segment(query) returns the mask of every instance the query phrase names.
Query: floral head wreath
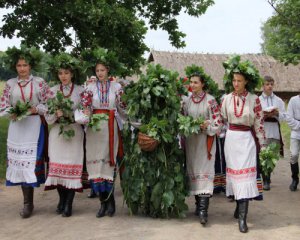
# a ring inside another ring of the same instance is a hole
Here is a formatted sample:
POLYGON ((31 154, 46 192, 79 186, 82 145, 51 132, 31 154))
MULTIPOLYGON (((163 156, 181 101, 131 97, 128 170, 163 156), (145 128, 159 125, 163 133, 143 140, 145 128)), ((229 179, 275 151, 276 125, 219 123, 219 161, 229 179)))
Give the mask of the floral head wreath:
POLYGON ((115 53, 106 49, 102 48, 98 48, 91 50, 87 50, 83 52, 82 53, 82 57, 85 62, 84 67, 84 72, 90 75, 94 75, 95 73, 95 68, 97 64, 102 64, 108 68, 111 76, 115 76, 120 75, 120 74, 124 68, 122 64, 119 61, 115 53))
POLYGON ((225 93, 231 93, 234 89, 232 84, 233 76, 236 73, 243 75, 247 81, 246 87, 247 91, 252 92, 256 91, 254 90, 256 89, 260 89, 262 85, 263 81, 260 75, 259 76, 259 72, 255 67, 252 62, 248 61, 248 60, 241 62, 241 58, 239 55, 235 55, 231 57, 226 61, 222 63, 225 69, 224 82, 225 93))
POLYGON ((193 65, 186 67, 185 70, 186 75, 189 79, 194 76, 198 76, 203 82, 204 83, 204 87, 203 90, 214 96, 219 103, 220 101, 221 94, 219 90, 218 85, 209 75, 205 73, 203 68, 199 66, 197 66, 193 64, 193 65))
POLYGON ((67 69, 71 71, 73 75, 72 80, 77 83, 79 84, 81 81, 82 79, 82 83, 84 81, 84 77, 82 75, 81 63, 78 59, 67 53, 62 53, 60 54, 55 56, 50 59, 49 63, 53 77, 57 80, 59 80, 58 77, 58 73, 59 69, 67 69))
POLYGON ((25 45, 21 45, 20 49, 15 47, 15 46, 11 48, 8 48, 4 56, 4 62, 7 67, 8 68, 14 72, 16 72, 16 66, 19 60, 22 59, 26 61, 30 66, 33 71, 38 72, 44 72, 47 67, 47 66, 44 61, 44 53, 43 53, 38 49, 34 47, 30 47, 30 48, 25 45))

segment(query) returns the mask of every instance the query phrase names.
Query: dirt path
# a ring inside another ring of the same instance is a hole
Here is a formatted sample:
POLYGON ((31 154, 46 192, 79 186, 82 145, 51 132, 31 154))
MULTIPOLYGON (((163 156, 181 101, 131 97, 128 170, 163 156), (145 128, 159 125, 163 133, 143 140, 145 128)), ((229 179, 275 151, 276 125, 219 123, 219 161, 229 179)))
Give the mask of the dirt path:
POLYGON ((260 202, 254 201, 250 203, 248 218, 249 233, 243 234, 239 232, 237 222, 233 217, 235 203, 229 202, 223 194, 215 195, 211 200, 209 210, 209 221, 206 227, 202 227, 197 218, 193 215, 194 207, 194 200, 191 196, 187 201, 190 208, 185 219, 177 219, 165 220, 148 218, 143 216, 129 216, 127 207, 123 203, 123 199, 119 184, 116 190, 117 210, 116 214, 113 218, 107 217, 100 219, 95 217, 99 204, 98 199, 87 199, 87 192, 75 196, 73 216, 69 218, 63 218, 55 213, 57 201, 57 191, 44 192, 42 188, 37 190, 35 196, 35 208, 34 215, 28 219, 21 219, 18 214, 22 204, 21 190, 17 187, 8 188, 1 184, 0 189, 0 240, 13 239, 27 240, 44 239, 74 239, 87 240, 105 239, 156 240, 179 240, 207 239, 216 240, 220 239, 225 240, 243 239, 260 240, 268 239, 277 240, 291 240, 300 238, 300 191, 290 192, 288 188, 290 181, 290 173, 288 159, 281 159, 272 178, 272 189, 264 194, 264 201, 260 202))

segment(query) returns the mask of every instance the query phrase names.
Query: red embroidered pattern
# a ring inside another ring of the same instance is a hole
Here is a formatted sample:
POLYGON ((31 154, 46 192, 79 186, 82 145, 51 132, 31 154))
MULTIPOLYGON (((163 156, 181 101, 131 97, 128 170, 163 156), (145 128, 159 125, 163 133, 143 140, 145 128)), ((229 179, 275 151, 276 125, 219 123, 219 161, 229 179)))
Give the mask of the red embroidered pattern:
POLYGON ((251 167, 249 168, 248 168, 236 170, 230 168, 226 168, 226 172, 233 175, 240 175, 252 173, 256 173, 256 167, 251 167))
POLYGON ((49 165, 49 176, 56 177, 68 178, 72 178, 72 179, 76 178, 80 179, 81 178, 83 166, 82 165, 68 164, 63 164, 50 162, 49 165))

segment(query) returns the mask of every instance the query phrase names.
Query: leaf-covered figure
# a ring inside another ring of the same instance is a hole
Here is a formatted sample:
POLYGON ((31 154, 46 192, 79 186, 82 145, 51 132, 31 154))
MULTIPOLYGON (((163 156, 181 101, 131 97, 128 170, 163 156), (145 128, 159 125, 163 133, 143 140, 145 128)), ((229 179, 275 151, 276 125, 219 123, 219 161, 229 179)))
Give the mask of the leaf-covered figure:
POLYGON ((11 115, 15 115, 17 117, 12 121, 19 121, 23 119, 29 115, 30 115, 29 109, 31 108, 31 104, 30 106, 29 102, 22 102, 18 100, 15 106, 9 110, 9 112, 11 115))
POLYGON ((179 124, 179 133, 184 136, 187 137, 193 134, 198 134, 200 130, 200 125, 203 124, 205 119, 202 117, 195 119, 191 116, 185 116, 181 114, 178 114, 178 118, 177 121, 179 124))
POLYGON ((270 173, 272 173, 276 165, 276 164, 280 157, 280 145, 275 143, 271 143, 271 144, 266 147, 266 148, 261 150, 259 155, 260 163, 262 171, 265 175, 270 175, 270 173))
POLYGON ((125 126, 124 134, 125 156, 123 161, 125 168, 121 183, 125 200, 132 214, 136 214, 140 209, 144 214, 154 217, 184 217, 184 211, 188 209, 185 203, 186 190, 183 152, 179 149, 177 136, 179 131, 179 125, 177 121, 177 116, 180 111, 180 98, 178 94, 178 74, 164 69, 159 65, 149 65, 146 74, 141 76, 139 82, 130 84, 126 87, 123 99, 127 106, 129 119, 137 121, 142 123, 141 131, 161 142, 153 152, 146 152, 141 150, 137 142, 138 129, 135 129, 133 135, 129 130, 131 126, 125 126))
POLYGON ((109 117, 107 114, 103 113, 99 114, 93 114, 91 117, 90 121, 88 125, 88 127, 92 128, 92 129, 94 132, 102 130, 101 129, 101 122, 104 121, 108 121, 109 117))
POLYGON ((57 91, 56 96, 55 98, 52 98, 47 101, 48 109, 48 113, 50 114, 54 114, 58 111, 56 110, 60 110, 63 112, 63 116, 58 119, 58 123, 60 124, 60 130, 59 135, 63 135, 64 138, 68 140, 72 138, 75 134, 75 132, 73 128, 66 130, 65 127, 70 125, 70 124, 74 123, 74 115, 72 107, 73 106, 73 102, 72 100, 68 98, 64 98, 64 97, 62 93, 63 92, 57 91))

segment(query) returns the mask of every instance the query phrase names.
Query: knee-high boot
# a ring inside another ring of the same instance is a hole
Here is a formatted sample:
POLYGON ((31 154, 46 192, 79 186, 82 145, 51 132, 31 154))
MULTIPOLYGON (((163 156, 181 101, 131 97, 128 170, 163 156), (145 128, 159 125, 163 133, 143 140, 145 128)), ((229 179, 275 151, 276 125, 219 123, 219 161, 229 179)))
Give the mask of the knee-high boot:
POLYGON ((197 216, 199 216, 200 208, 200 199, 199 195, 195 195, 195 207, 196 205, 195 209, 195 213, 193 213, 197 216))
POLYGON ((64 210, 62 214, 62 217, 70 217, 72 214, 72 206, 75 194, 75 191, 70 189, 66 189, 66 194, 65 205, 64 210))
POLYGON ((263 183, 263 190, 268 191, 270 190, 270 174, 267 175, 263 174, 262 173, 263 183))
POLYGON ((238 201, 239 207, 238 205, 239 215, 239 228, 240 232, 245 233, 248 231, 247 222, 247 217, 249 202, 249 200, 240 200, 238 201))
POLYGON ((22 210, 20 212, 20 216, 23 218, 29 218, 32 214, 32 212, 34 208, 33 201, 33 197, 34 191, 33 187, 29 186, 22 186, 22 190, 24 201, 24 206, 22 210))
POLYGON ((291 164, 292 180, 292 182, 289 187, 291 191, 296 191, 297 189, 297 187, 299 183, 299 167, 298 163, 293 163, 295 164, 291 164))
POLYGON ((108 193, 109 196, 107 204, 107 215, 111 217, 114 215, 115 211, 115 201, 114 196, 114 192, 113 189, 111 193, 108 193))
POLYGON ((199 210, 200 208, 199 214, 200 222, 203 226, 204 225, 207 223, 208 219, 208 213, 209 201, 209 197, 201 197, 200 195, 199 206, 199 210))
POLYGON ((236 201, 236 207, 234 213, 234 217, 235 219, 239 219, 239 205, 237 199, 236 201))
POLYGON ((66 198, 67 190, 63 188, 59 187, 57 187, 57 191, 59 196, 59 200, 56 211, 57 214, 62 214, 64 210, 66 201, 66 198))
POLYGON ((96 215, 97 218, 100 218, 105 216, 107 209, 107 196, 108 198, 107 192, 100 192, 99 195, 99 197, 101 205, 99 210, 97 214, 96 215))

